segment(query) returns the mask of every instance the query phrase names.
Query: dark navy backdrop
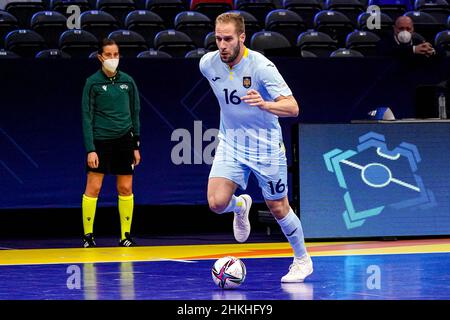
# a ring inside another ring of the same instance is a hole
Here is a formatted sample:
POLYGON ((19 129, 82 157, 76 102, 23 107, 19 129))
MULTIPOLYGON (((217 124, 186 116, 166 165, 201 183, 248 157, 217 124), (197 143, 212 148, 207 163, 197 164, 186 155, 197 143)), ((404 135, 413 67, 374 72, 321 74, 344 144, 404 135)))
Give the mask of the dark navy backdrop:
MULTIPOLYGON (((58 61, 32 60, 0 60, 0 208, 71 207, 79 207, 85 180, 84 169, 85 153, 82 142, 80 106, 82 89, 86 78, 97 70, 98 64, 93 60, 71 60, 58 61)), ((206 80, 199 73, 197 60, 179 59, 157 60, 121 60, 121 69, 133 76, 141 92, 142 154, 143 162, 137 169, 135 192, 137 204, 206 204, 206 186, 209 169, 208 164, 174 165, 171 160, 171 150, 178 143, 171 140, 172 132, 179 127, 189 130, 194 138, 194 121, 202 121, 203 132, 210 128, 217 128, 219 121, 219 108, 206 80)), ((301 113, 299 119, 285 119, 281 121, 288 151, 290 147, 290 127, 295 121, 320 123, 341 122, 365 118, 368 111, 379 105, 386 105, 392 108, 398 118, 414 117, 414 89, 417 84, 430 84, 445 80, 449 75, 448 61, 431 60, 416 65, 385 59, 287 59, 273 59, 300 103, 301 113)), ((99 205, 116 205, 113 179, 107 177, 99 205)), ((249 189, 257 202, 263 201, 255 181, 252 177, 249 189)), ((203 148, 210 143, 204 142, 203 148)))

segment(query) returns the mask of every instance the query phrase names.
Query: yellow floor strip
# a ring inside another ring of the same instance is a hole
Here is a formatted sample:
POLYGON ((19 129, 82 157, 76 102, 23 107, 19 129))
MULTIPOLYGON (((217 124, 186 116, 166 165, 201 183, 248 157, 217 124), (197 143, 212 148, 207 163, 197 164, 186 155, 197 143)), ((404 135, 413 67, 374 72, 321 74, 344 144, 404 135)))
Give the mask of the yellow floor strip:
MULTIPOLYGON (((136 247, 127 248, 117 247, 101 247, 88 249, 80 248, 0 250, 0 265, 60 264, 91 263, 113 262, 152 261, 171 259, 189 260, 196 259, 215 259, 222 256, 231 255, 246 258, 291 257, 292 251, 288 243, 227 244, 211 245, 160 246, 136 247)), ((386 247, 384 243, 380 243, 380 247, 351 249, 351 245, 371 244, 367 242, 336 242, 308 243, 307 247, 311 250, 311 256, 335 256, 358 255, 397 254, 419 253, 450 252, 450 244, 424 244, 407 246, 403 245, 386 247), (345 248, 334 250, 320 250, 320 247, 326 247, 332 245, 346 245, 345 248)))

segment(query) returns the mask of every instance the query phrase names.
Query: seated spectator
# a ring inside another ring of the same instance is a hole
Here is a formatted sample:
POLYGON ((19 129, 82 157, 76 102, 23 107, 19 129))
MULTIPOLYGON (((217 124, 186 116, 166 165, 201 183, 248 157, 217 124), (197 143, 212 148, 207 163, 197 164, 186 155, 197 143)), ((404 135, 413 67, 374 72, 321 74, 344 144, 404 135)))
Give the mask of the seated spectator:
POLYGON ((401 16, 396 19, 393 29, 392 37, 389 37, 379 42, 379 50, 381 55, 403 57, 424 56, 429 57, 435 54, 435 50, 429 42, 426 42, 422 36, 414 32, 414 27, 412 19, 406 16, 401 16))

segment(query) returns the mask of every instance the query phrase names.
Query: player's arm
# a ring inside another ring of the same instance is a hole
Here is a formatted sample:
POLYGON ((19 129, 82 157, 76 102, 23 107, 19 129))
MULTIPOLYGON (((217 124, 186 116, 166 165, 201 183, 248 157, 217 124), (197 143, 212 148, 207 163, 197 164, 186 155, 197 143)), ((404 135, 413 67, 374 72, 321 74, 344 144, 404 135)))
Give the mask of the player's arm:
POLYGON ((247 91, 247 95, 241 98, 244 102, 251 106, 258 107, 262 110, 269 112, 276 115, 280 117, 297 117, 299 113, 299 108, 296 100, 293 95, 285 96, 279 96, 273 101, 266 101, 263 99, 258 91, 251 89, 247 91))
POLYGON ((262 110, 266 111, 281 117, 297 117, 299 113, 299 109, 298 104, 290 89, 274 64, 268 60, 264 60, 258 64, 258 67, 255 73, 255 79, 259 87, 261 86, 265 88, 271 99, 271 101, 265 101, 257 90, 251 89, 247 91, 247 95, 241 98, 246 103, 251 106, 258 107, 262 110))

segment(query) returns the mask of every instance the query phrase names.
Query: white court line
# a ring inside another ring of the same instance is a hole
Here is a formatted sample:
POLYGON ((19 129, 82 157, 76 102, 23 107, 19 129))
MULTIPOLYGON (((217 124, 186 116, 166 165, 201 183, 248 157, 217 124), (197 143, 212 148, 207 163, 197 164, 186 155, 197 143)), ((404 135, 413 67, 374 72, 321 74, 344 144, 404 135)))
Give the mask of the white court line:
POLYGON ((421 192, 420 188, 417 187, 410 184, 394 178, 391 178, 391 181, 398 184, 413 190, 419 192, 421 192))
POLYGON ((358 169, 361 170, 365 167, 362 166, 347 160, 342 160, 339 162, 341 162, 350 166, 358 169))
POLYGON ((169 259, 161 258, 157 258, 152 260, 153 261, 170 261, 174 262, 191 263, 197 263, 197 261, 188 260, 176 259, 169 259))
POLYGON ((388 155, 382 152, 380 147, 378 147, 377 150, 377 154, 382 157, 386 158, 390 160, 398 160, 400 158, 401 154, 399 152, 397 155, 393 156, 388 155))
MULTIPOLYGON (((402 181, 395 178, 391 178, 390 181, 391 182, 396 183, 400 185, 418 192, 421 192, 420 188, 417 187, 408 183, 402 181)), ((362 166, 347 160, 342 160, 339 162, 341 162, 355 168, 362 170, 365 168, 362 166)))

